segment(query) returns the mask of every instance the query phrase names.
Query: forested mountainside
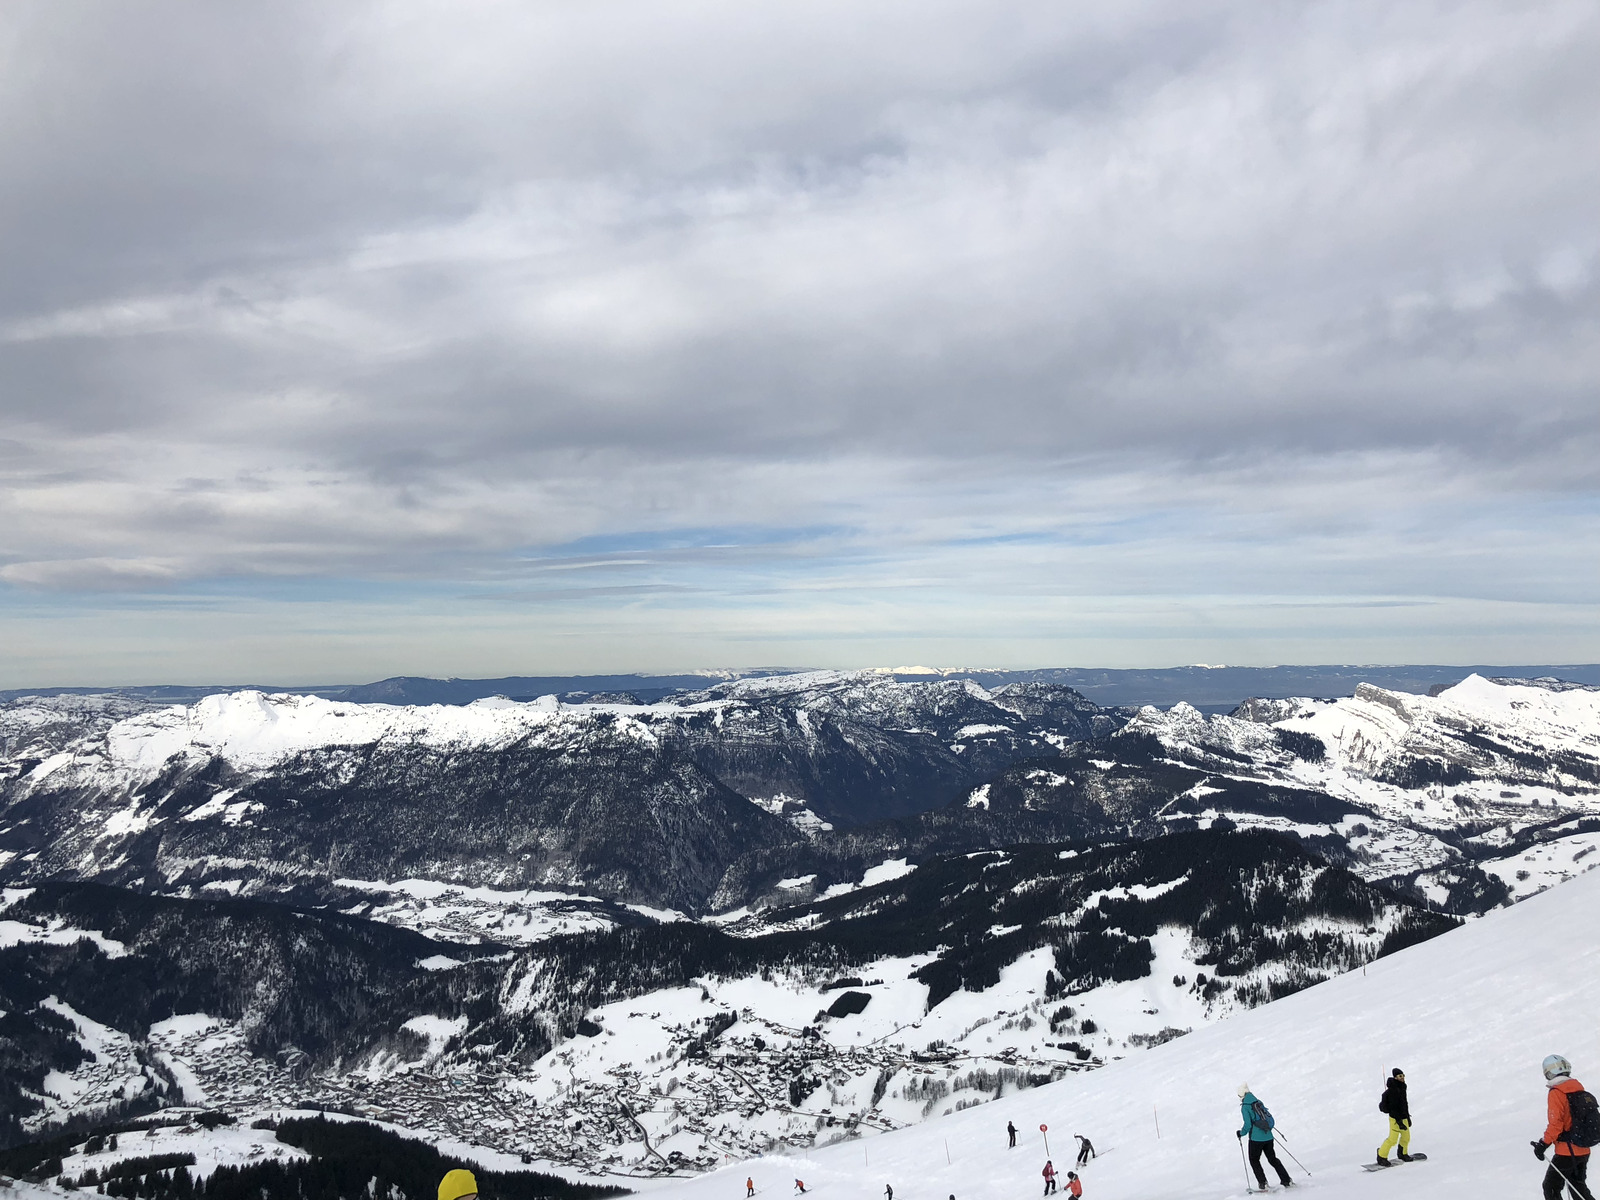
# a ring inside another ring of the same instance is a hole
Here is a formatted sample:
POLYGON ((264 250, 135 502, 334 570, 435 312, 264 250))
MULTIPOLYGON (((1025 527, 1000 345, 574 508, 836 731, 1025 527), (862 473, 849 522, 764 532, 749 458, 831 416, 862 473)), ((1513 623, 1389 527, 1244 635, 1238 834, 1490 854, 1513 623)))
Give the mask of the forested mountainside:
MULTIPOLYGON (((839 896, 812 900, 723 929, 703 923, 647 921, 553 938, 519 950, 445 943, 348 915, 236 900, 179 900, 72 882, 7 893, 0 964, 0 1050, 7 1065, 3 1115, 16 1137, 51 1120, 189 1098, 238 1112, 311 1100, 595 1166, 635 1138, 623 1108, 642 1122, 662 1091, 679 1093, 669 1123, 698 1137, 684 1163, 714 1161, 706 1141, 734 1109, 757 1115, 740 1145, 817 1136, 817 1105, 804 1099, 825 1086, 827 1117, 892 1126, 916 1119, 966 1071, 1035 1081, 1096 1064, 1225 1013, 1279 996, 1451 927, 1452 921, 1309 854, 1292 837, 1218 829, 1110 846, 1034 846, 932 859, 912 872, 839 896), (932 1051, 939 1070, 915 1069, 902 1083, 924 1080, 897 1100, 879 1088, 932 1051), (574 1149, 570 1122, 608 1116, 574 1149), (506 1128, 481 1129, 483 1112, 503 1113, 506 1128), (730 1069, 743 1073, 739 1094, 729 1095, 730 1069)), ((657 1169, 648 1155, 628 1169, 657 1169)))
POLYGON ((212 888, 318 904, 353 897, 349 889, 423 879, 509 892, 551 888, 693 915, 790 900, 782 881, 808 875, 819 890, 855 882, 882 862, 1048 840, 1143 837, 1220 820, 1289 831, 1372 879, 1408 880, 1451 909, 1476 912, 1560 877, 1593 836, 1600 782, 1600 691, 1560 684, 1469 680, 1432 698, 1362 688, 1349 700, 1251 701, 1229 716, 1205 716, 1189 706, 1107 714, 1062 687, 1014 684, 991 693, 966 682, 900 683, 874 675, 822 674, 730 681, 675 703, 650 705, 484 702, 464 707, 398 708, 295 696, 213 696, 196 705, 124 715, 117 702, 78 697, 14 702, 0 709, 0 881, 23 883, 65 875, 184 895, 212 888))
MULTIPOLYGON (((82 1086, 61 1097, 82 1107, 114 1110, 181 1098, 171 1074, 146 1044, 151 1024, 179 1014, 205 1012, 236 1025, 244 1048, 292 1071, 305 1062, 335 1058, 373 1037, 406 1037, 395 1032, 415 1006, 408 989, 437 986, 437 976, 423 964, 441 951, 438 943, 408 930, 331 912, 296 911, 280 905, 246 900, 184 900, 140 894, 92 883, 45 883, 36 888, 6 891, 0 923, 0 1123, 51 1110, 43 1085, 46 1074, 89 1068, 82 1086)), ((453 963, 498 952, 498 946, 452 947, 453 963)))
POLYGON ((502 887, 558 884, 645 904, 702 912, 741 856, 803 847, 824 828, 935 808, 1013 762, 1108 733, 1125 717, 1102 712, 1066 689, 1018 685, 992 694, 966 683, 901 684, 873 676, 822 675, 730 683, 670 705, 563 705, 490 702, 455 708, 402 708, 249 693, 138 714, 112 725, 85 716, 82 737, 63 740, 61 722, 86 708, 82 699, 17 701, 0 711, 9 749, 0 777, 0 879, 24 881, 66 874, 165 890, 235 879, 281 889, 325 884, 329 878, 449 878, 502 887))

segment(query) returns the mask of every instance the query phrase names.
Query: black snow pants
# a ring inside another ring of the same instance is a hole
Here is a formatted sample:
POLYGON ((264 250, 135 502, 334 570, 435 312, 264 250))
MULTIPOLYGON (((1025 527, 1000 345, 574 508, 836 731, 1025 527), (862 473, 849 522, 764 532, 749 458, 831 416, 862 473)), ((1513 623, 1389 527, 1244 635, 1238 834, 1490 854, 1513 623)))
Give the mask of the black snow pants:
POLYGON ((1560 1155, 1552 1154, 1550 1166, 1543 1181, 1543 1193, 1546 1200, 1562 1200, 1563 1190, 1570 1183, 1579 1200, 1594 1200, 1585 1180, 1590 1156, 1560 1155))
POLYGON ((1264 1189, 1267 1185, 1267 1178, 1260 1159, 1264 1156, 1277 1172, 1281 1184, 1288 1187, 1292 1182, 1291 1177, 1276 1155, 1273 1139, 1262 1141, 1251 1140, 1249 1144, 1249 1162, 1260 1187, 1264 1189))

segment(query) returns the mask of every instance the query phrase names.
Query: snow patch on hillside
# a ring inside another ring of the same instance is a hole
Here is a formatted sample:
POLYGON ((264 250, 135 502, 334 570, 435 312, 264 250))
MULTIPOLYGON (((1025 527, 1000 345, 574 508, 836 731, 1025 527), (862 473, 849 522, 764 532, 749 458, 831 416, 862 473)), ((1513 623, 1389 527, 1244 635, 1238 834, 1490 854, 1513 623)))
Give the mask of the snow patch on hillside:
MULTIPOLYGON (((617 923, 604 913, 604 900, 581 893, 526 889, 504 890, 416 878, 401 879, 393 882, 340 878, 335 885, 368 898, 342 909, 345 913, 414 930, 436 940, 472 944, 487 942, 527 946, 562 934, 604 931, 617 923)), ((658 921, 668 915, 651 913, 658 921)))

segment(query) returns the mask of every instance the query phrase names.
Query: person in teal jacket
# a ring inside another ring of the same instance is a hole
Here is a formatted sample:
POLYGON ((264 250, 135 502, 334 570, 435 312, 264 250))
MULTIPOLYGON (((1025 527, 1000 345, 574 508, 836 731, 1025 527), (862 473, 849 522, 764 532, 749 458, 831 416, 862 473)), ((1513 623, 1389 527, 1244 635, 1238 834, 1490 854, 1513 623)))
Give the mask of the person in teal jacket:
POLYGON ((1260 1120, 1254 1108, 1258 1102, 1247 1083, 1238 1088, 1243 1125, 1236 1136, 1241 1139, 1249 1137, 1249 1163, 1261 1190, 1267 1190, 1267 1178, 1260 1160, 1264 1157, 1273 1166, 1283 1187, 1293 1187, 1293 1182, 1289 1174, 1276 1155, 1271 1125, 1260 1120))

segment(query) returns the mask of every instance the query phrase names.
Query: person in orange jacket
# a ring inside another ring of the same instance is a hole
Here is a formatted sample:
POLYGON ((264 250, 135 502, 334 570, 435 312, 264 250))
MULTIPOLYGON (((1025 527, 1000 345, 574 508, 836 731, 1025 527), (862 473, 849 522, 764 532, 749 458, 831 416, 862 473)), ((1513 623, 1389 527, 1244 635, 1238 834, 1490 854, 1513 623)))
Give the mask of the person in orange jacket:
POLYGON ((1541 1139, 1532 1143, 1536 1157, 1542 1162, 1553 1145, 1554 1154, 1542 1184, 1544 1200, 1561 1200, 1565 1188, 1569 1185, 1581 1200, 1595 1200, 1585 1182, 1591 1149, 1562 1139, 1573 1127, 1572 1111, 1568 1096, 1584 1092, 1582 1084, 1573 1078, 1571 1065, 1562 1055, 1550 1055, 1545 1058, 1542 1065, 1547 1084, 1547 1127, 1541 1139))
POLYGON ((1066 1174, 1069 1181, 1068 1191, 1074 1200, 1081 1200, 1083 1189, 1081 1181, 1075 1172, 1070 1171, 1066 1174))

